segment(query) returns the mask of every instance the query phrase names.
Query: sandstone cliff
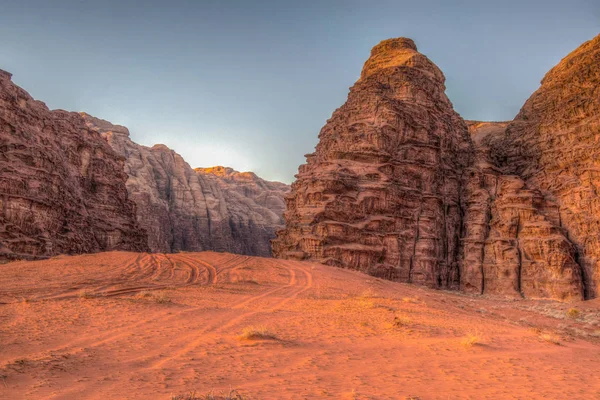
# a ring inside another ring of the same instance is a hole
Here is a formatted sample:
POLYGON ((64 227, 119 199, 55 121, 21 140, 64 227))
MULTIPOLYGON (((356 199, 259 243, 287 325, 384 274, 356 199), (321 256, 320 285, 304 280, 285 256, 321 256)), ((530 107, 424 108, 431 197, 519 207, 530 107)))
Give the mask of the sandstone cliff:
POLYGON ((307 259, 360 270, 391 279, 482 294, 497 294, 517 297, 577 300, 591 296, 598 270, 600 216, 594 183, 597 171, 599 98, 598 39, 585 44, 549 73, 540 88, 513 122, 486 123, 468 120, 468 126, 454 111, 444 92, 444 77, 437 67, 418 51, 411 39, 389 39, 374 47, 357 83, 351 89, 346 103, 334 113, 321 132, 315 153, 307 155, 307 163, 300 167, 287 202, 286 227, 273 242, 275 257, 307 259))
POLYGON ((286 229, 281 231, 272 246, 276 257, 318 260, 327 264, 349 267, 391 279, 457 289, 460 281, 458 259, 460 248, 461 223, 460 182, 463 169, 470 163, 471 143, 465 123, 454 110, 445 94, 444 75, 428 58, 418 52, 413 40, 402 38, 386 40, 374 47, 358 81, 350 90, 347 102, 335 112, 319 134, 319 142, 314 153, 307 156, 307 163, 300 167, 287 202, 286 229))
POLYGON ((131 140, 127 128, 113 124, 86 114, 82 114, 90 128, 100 132, 114 149, 125 158, 125 171, 128 175, 127 186, 130 197, 137 205, 137 221, 148 233, 148 242, 152 251, 165 252, 214 250, 261 256, 270 256, 270 240, 275 237, 275 231, 283 225, 282 215, 284 207, 283 197, 289 189, 288 185, 263 180, 252 173, 242 173, 223 167, 192 169, 179 154, 163 145, 148 147, 139 145, 131 140))
POLYGON ((51 111, 41 102, 35 100, 25 91, 12 83, 10 74, 0 70, 0 259, 25 258, 36 258, 65 253, 95 252, 115 249, 139 251, 147 251, 146 234, 136 223, 134 203, 128 200, 125 182, 127 177, 123 170, 123 159, 113 151, 96 131, 89 129, 80 115, 60 110, 51 111))
POLYGON ((566 57, 544 77, 539 88, 525 104, 515 119, 508 125, 505 136, 495 143, 494 151, 496 164, 521 176, 530 186, 538 189, 558 206, 557 223, 565 230, 570 241, 575 244, 577 261, 582 267, 587 298, 600 295, 600 121, 600 35, 580 46, 566 57))
POLYGON ((583 296, 583 285, 581 269, 576 260, 576 250, 567 237, 567 233, 560 225, 559 207, 535 188, 531 187, 520 177, 495 164, 493 160, 495 153, 491 150, 498 141, 503 139, 508 122, 495 123, 467 121, 474 145, 475 155, 473 164, 465 171, 462 188, 463 220, 463 244, 461 266, 461 289, 469 293, 502 295, 531 298, 552 298, 562 300, 581 300, 583 296))

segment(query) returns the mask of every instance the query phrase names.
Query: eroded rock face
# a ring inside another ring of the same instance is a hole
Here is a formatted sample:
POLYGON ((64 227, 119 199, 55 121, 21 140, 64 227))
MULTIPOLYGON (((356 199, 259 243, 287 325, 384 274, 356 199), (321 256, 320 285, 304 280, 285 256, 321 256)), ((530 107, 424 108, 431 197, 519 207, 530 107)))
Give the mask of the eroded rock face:
POLYGON ((583 299, 583 285, 581 269, 577 263, 575 248, 567 238, 567 232, 560 227, 559 207, 536 189, 528 186, 522 178, 506 171, 492 161, 491 147, 502 140, 509 122, 490 123, 467 120, 473 141, 475 152, 474 163, 465 171, 463 184, 462 201, 464 208, 461 271, 461 287, 465 292, 480 294, 493 294, 531 298, 551 298, 568 301, 583 299))
POLYGON ((282 216, 284 205, 283 197, 289 189, 288 185, 276 182, 268 182, 249 172, 242 173, 222 167, 192 169, 179 154, 163 145, 148 147, 139 145, 131 140, 127 128, 83 114, 90 128, 99 131, 114 149, 125 158, 125 171, 128 175, 127 186, 130 197, 137 205, 137 221, 148 233, 148 242, 152 251, 165 252, 214 250, 261 256, 270 256, 270 241, 283 223, 282 216))
POLYGON ((283 227, 283 213, 285 209, 284 197, 289 191, 289 185, 278 182, 265 181, 252 172, 239 172, 227 167, 218 166, 210 168, 196 168, 195 171, 203 187, 209 187, 220 207, 226 207, 226 218, 221 218, 221 230, 230 233, 231 238, 228 242, 228 251, 244 254, 267 256, 271 255, 271 241, 275 236, 275 232, 283 227))
POLYGON ((569 301, 584 299, 585 283, 594 276, 595 251, 599 236, 600 221, 594 214, 598 205, 594 183, 597 153, 600 148, 598 62, 597 39, 568 57, 544 79, 542 87, 527 103, 515 121, 493 123, 468 121, 468 126, 454 111, 444 92, 444 76, 432 62, 419 53, 410 38, 385 40, 373 49, 359 80, 351 89, 346 103, 336 111, 321 131, 315 153, 307 155, 307 163, 301 166, 287 203, 286 227, 273 242, 274 255, 283 258, 311 259, 333 265, 357 269, 385 278, 445 288, 460 289, 470 293, 532 298, 550 298, 569 301), (582 254, 589 265, 581 267, 582 254), (585 89, 572 88, 573 82, 585 89), (588 246, 583 253, 581 242, 588 246))
POLYGON ((83 253, 113 250, 145 251, 148 247, 145 232, 137 225, 135 217, 135 204, 128 200, 125 182, 127 177, 123 170, 123 158, 113 151, 96 131, 89 129, 80 115, 60 110, 50 111, 42 102, 34 100, 28 93, 11 82, 9 73, 0 70, 0 259, 27 258, 36 258, 65 253, 83 253))
POLYGON ((544 77, 540 87, 525 104, 515 119, 507 128, 505 136, 494 147, 495 161, 504 168, 523 177, 527 184, 540 190, 547 198, 551 198, 558 207, 558 224, 567 231, 569 240, 576 245, 577 260, 582 267, 587 298, 599 296, 600 280, 600 54, 600 35, 580 46, 566 57, 544 77))
POLYGON ((321 131, 315 152, 307 156, 307 163, 301 166, 287 203, 286 227, 273 242, 274 255, 283 258, 313 259, 327 264, 348 267, 391 279, 449 288, 459 288, 459 259, 461 227, 460 182, 463 169, 470 163, 471 143, 465 123, 454 111, 445 93, 444 75, 428 58, 418 52, 412 39, 400 38, 387 40, 374 47, 358 81, 350 90, 347 102, 335 112, 321 131))

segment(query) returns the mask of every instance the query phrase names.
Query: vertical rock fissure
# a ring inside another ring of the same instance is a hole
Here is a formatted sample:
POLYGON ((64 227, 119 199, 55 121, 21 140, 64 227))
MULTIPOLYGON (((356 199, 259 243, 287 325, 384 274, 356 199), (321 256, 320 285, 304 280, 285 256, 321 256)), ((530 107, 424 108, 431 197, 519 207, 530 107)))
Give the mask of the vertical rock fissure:
POLYGON ((412 253, 410 262, 409 277, 409 283, 414 281, 413 280, 414 262, 415 262, 416 254, 417 243, 419 240, 419 233, 420 219, 422 211, 422 203, 421 201, 417 214, 414 236, 412 253))
POLYGON ((517 219, 517 225, 516 236, 515 241, 516 239, 517 259, 518 264, 517 267, 517 288, 518 292, 522 298, 525 298, 522 288, 522 253, 520 240, 519 236, 521 229, 521 216, 518 212, 517 219))
POLYGON ((488 240, 491 231, 490 224, 492 217, 492 202, 491 200, 487 202, 486 217, 486 222, 484 232, 484 236, 483 243, 481 247, 481 263, 480 267, 481 275, 481 294, 485 294, 485 260, 486 256, 485 251, 486 244, 488 240))

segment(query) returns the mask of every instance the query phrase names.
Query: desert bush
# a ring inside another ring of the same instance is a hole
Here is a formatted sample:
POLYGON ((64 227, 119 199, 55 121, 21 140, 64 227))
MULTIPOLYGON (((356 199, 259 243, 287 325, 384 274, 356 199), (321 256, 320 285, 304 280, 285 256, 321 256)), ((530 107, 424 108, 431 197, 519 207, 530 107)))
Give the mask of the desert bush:
POLYGON ((467 334, 464 338, 461 339, 461 343, 465 348, 469 348, 477 344, 481 343, 482 339, 481 335, 479 332, 475 331, 476 332, 471 332, 467 334))
POLYGON ((551 343, 556 345, 560 345, 561 341, 559 340, 561 340, 560 336, 557 335, 553 333, 542 333, 538 336, 546 342, 551 343))
POLYGON ((264 326, 249 326, 244 328, 239 338, 245 340, 278 340, 278 337, 264 326))
POLYGON ((168 293, 164 291, 155 291, 145 290, 139 292, 136 296, 136 298, 141 299, 147 299, 153 301, 158 304, 170 303, 171 299, 168 293))
POLYGON ((238 391, 234 390, 230 390, 226 393, 216 394, 212 392, 203 395, 199 395, 194 391, 187 394, 171 396, 171 400, 244 400, 244 398, 238 391))
POLYGON ((394 318, 393 322, 393 326, 397 328, 407 327, 407 326, 411 325, 411 319, 405 316, 399 315, 395 315, 394 318))
POLYGON ((87 299, 94 297, 94 295, 90 290, 84 289, 78 293, 78 297, 82 298, 87 299))

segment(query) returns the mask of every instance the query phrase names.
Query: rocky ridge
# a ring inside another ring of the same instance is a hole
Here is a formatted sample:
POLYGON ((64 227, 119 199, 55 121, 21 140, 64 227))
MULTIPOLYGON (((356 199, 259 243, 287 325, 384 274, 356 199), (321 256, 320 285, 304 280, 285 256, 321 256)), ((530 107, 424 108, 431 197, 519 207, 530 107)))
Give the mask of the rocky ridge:
POLYGON ((290 187, 282 183, 265 181, 251 172, 237 172, 230 168, 220 167, 193 169, 178 153, 161 144, 150 147, 139 145, 131 140, 127 128, 82 113, 89 127, 100 133, 115 150, 125 158, 125 171, 128 175, 127 188, 131 199, 137 204, 137 221, 148 233, 148 242, 152 251, 161 252, 196 251, 213 250, 261 256, 271 256, 270 240, 275 237, 275 231, 284 225, 282 216, 284 205, 283 197, 290 187))
POLYGON ((11 81, 11 74, 0 70, 0 260, 20 258, 41 258, 64 253, 78 253, 114 250, 144 251, 148 249, 146 234, 137 224, 135 217, 135 204, 128 199, 125 183, 127 177, 123 170, 123 161, 97 132, 87 127, 85 121, 79 114, 58 110, 50 111, 42 102, 34 100, 29 94, 11 81))

